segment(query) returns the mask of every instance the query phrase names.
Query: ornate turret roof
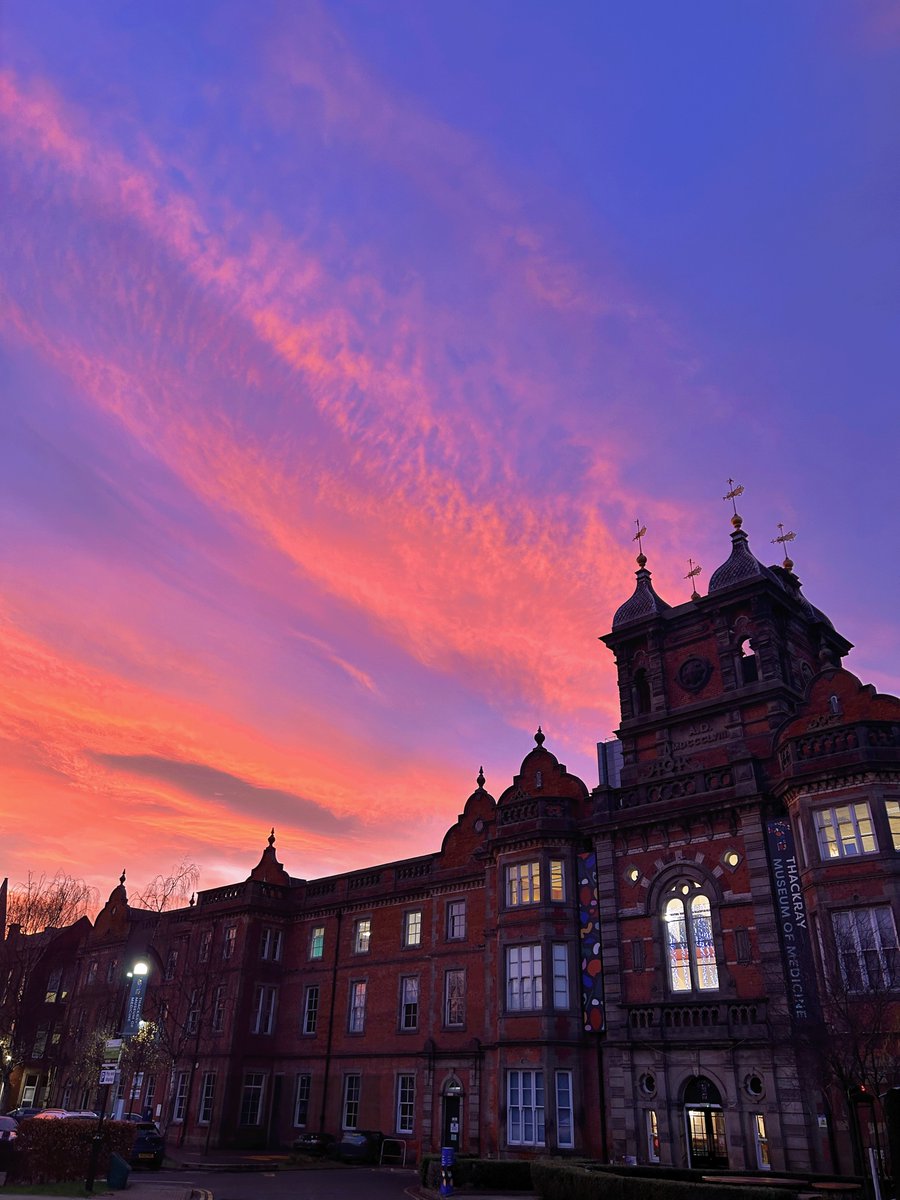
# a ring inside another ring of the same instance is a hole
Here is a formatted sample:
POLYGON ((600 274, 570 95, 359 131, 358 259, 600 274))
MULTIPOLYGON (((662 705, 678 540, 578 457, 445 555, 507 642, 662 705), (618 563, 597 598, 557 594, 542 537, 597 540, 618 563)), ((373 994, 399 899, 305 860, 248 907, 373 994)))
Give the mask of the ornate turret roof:
POLYGON ((767 578, 782 588, 784 583, 757 559, 750 550, 747 534, 741 529, 742 521, 739 515, 735 515, 732 520, 734 531, 731 535, 732 547, 730 557, 712 573, 708 588, 708 595, 742 582, 758 578, 767 578))
POLYGON ((637 558, 639 568, 636 574, 637 583, 632 595, 615 613, 612 624, 614 630, 628 623, 669 610, 672 607, 657 595, 652 584, 650 571, 646 569, 646 556, 641 553, 637 558))
POLYGON ((290 886, 290 877, 281 863, 277 860, 274 847, 275 839, 274 827, 272 828, 260 860, 256 867, 251 872, 249 879, 284 886, 290 886))

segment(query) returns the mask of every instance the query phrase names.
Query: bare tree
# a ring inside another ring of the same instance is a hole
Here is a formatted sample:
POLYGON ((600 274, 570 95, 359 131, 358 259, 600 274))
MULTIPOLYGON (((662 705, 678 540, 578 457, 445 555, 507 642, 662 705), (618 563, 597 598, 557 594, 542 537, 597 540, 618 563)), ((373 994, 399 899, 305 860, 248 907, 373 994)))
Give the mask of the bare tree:
POLYGON ((134 899, 134 906, 157 912, 162 912, 185 903, 196 889, 200 874, 198 866, 184 858, 168 876, 158 875, 147 884, 143 890, 134 899))
MULTIPOLYGON (((9 890, 6 906, 8 930, 0 943, 0 1090, 5 1095, 13 1073, 31 1059, 35 1050, 35 1015, 46 998, 50 974, 57 950, 65 938, 82 933, 76 926, 96 900, 96 891, 80 879, 61 873, 50 878, 29 873, 27 880, 9 890)), ((85 932, 90 925, 84 920, 85 932)))

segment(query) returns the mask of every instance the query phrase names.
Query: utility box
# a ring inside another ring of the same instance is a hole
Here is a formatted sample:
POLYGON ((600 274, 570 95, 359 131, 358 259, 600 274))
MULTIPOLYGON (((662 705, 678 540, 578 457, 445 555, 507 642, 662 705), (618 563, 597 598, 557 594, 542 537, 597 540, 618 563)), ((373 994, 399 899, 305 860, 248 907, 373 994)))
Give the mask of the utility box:
POLYGON ((111 1153, 106 1179, 108 1186, 114 1189, 127 1189, 131 1167, 118 1153, 111 1153))

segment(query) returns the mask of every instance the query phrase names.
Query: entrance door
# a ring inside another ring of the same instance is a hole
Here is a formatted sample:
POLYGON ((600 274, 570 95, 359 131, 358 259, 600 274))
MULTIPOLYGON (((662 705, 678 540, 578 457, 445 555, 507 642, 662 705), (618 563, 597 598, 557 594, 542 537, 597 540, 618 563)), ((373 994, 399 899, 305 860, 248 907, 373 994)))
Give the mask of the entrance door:
POLYGON ((726 1168, 728 1164, 724 1114, 720 1094, 714 1083, 706 1077, 698 1076, 688 1082, 683 1095, 687 1140, 690 1166, 697 1168, 726 1168))
POLYGON ((450 1095, 443 1096, 442 1147, 449 1147, 459 1152, 461 1143, 461 1095, 450 1095))
POLYGON ((726 1144, 724 1114, 720 1109, 710 1108, 687 1107, 685 1111, 687 1128, 690 1166, 696 1168, 724 1168, 728 1166, 728 1160, 726 1144))

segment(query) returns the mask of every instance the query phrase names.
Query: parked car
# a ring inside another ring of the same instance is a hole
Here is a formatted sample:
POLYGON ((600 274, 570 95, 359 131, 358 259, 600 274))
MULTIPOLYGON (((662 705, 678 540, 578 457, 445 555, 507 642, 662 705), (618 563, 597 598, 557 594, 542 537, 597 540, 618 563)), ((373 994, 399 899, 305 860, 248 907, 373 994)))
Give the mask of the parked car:
POLYGON ((17 1150, 18 1122, 12 1116, 0 1116, 0 1170, 7 1171, 11 1168, 13 1156, 17 1150))
POLYGON ((66 1110, 63 1116, 67 1119, 99 1119, 99 1113, 89 1110, 66 1110))
POLYGON ((156 1124, 151 1121, 135 1122, 135 1138, 129 1163, 133 1167, 145 1167, 157 1170, 161 1168, 165 1155, 165 1141, 156 1124))
POLYGON ((38 1106, 23 1106, 10 1111, 6 1115, 18 1121, 31 1117, 42 1111, 38 1106))
POLYGON ((345 1133, 336 1147, 336 1156, 343 1161, 348 1161, 373 1163, 378 1161, 384 1137, 383 1133, 376 1131, 357 1130, 345 1133))
POLYGON ((335 1139, 333 1135, 327 1133, 307 1132, 298 1136, 292 1144, 292 1148, 295 1152, 317 1157, 325 1156, 335 1143, 335 1139))
POLYGON ((41 1109, 33 1115, 33 1119, 39 1120, 56 1119, 64 1119, 68 1114, 67 1110, 53 1108, 41 1109))

